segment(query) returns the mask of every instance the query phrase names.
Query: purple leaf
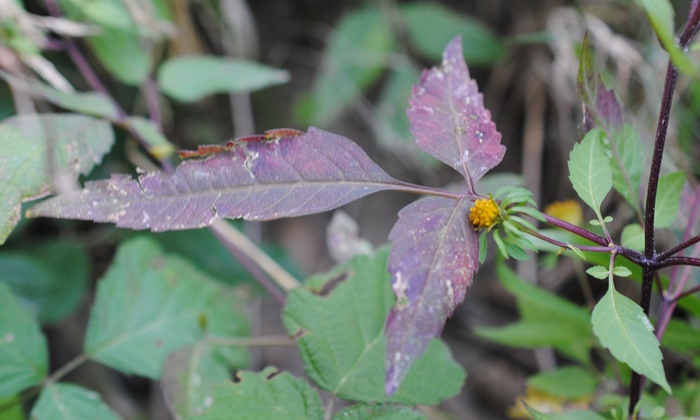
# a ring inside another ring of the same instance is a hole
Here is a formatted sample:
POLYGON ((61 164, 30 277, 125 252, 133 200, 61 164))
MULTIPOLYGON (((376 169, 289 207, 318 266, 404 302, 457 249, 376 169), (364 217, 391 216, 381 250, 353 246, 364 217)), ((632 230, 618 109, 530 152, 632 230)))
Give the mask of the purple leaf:
POLYGON ((217 217, 266 220, 303 215, 330 210, 374 192, 398 187, 400 183, 389 176, 378 166, 354 143, 346 138, 312 127, 307 133, 268 140, 241 142, 233 150, 212 155, 204 159, 187 160, 181 164, 171 176, 158 172, 143 174, 137 180, 125 175, 114 176, 110 179, 86 183, 84 190, 70 194, 58 196, 37 204, 28 211, 28 215, 89 220, 115 223, 120 227, 158 231, 190 229, 210 225, 217 217))
POLYGON ((467 179, 470 193, 474 193, 474 183, 502 160, 505 153, 505 147, 500 144, 501 136, 491 118, 490 112, 484 108, 482 96, 479 92, 475 81, 471 79, 462 54, 461 37, 456 37, 446 47, 441 65, 424 72, 418 85, 414 86, 407 114, 411 125, 410 130, 416 138, 418 144, 424 151, 456 169, 467 179))
POLYGON ((393 277, 392 286, 398 301, 388 316, 385 333, 387 341, 385 390, 389 396, 396 390, 412 363, 424 352, 430 341, 441 333, 446 320, 463 299, 478 267, 478 237, 468 219, 469 203, 466 199, 456 200, 439 197, 429 197, 418 200, 405 208, 399 214, 400 218, 391 231, 389 238, 393 243, 388 262, 388 268, 393 277))

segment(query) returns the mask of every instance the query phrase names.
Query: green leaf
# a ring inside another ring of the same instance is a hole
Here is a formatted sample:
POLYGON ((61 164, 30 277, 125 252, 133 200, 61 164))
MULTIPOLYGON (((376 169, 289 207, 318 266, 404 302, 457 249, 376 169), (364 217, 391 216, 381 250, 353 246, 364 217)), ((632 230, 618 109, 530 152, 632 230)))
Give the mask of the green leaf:
POLYGON ((21 305, 4 284, 0 284, 0 398, 7 398, 32 386, 42 383, 46 375, 48 367, 48 355, 46 341, 42 334, 38 323, 29 310, 21 305))
POLYGON ((578 398, 590 395, 596 390, 596 380, 585 370, 579 367, 569 366, 550 371, 546 371, 533 376, 528 379, 528 386, 535 388, 548 394, 566 398, 578 398))
POLYGON ((601 220, 600 205, 612 187, 612 171, 602 143, 602 132, 597 129, 593 129, 586 134, 582 141, 575 145, 569 156, 568 166, 570 173, 569 179, 580 198, 594 210, 601 220))
POLYGON ((531 416, 533 420, 605 420, 607 417, 603 417, 592 411, 576 410, 567 411, 563 413, 544 413, 526 405, 526 409, 531 416))
POLYGON ((308 120, 317 125, 326 126, 338 117, 342 112, 355 103, 365 89, 377 81, 382 74, 395 44, 394 36, 390 26, 384 19, 378 8, 368 7, 363 9, 345 13, 331 36, 325 49, 319 77, 315 82, 308 103, 308 120))
POLYGON ((377 405, 363 404, 357 404, 346 408, 335 414, 332 419, 335 420, 414 420, 427 419, 424 415, 415 411, 410 407, 397 405, 381 404, 377 405))
POLYGON ((686 321, 682 321, 675 319, 671 319, 665 332, 662 338, 661 345, 670 349, 686 355, 696 352, 700 349, 700 334, 697 327, 691 325, 686 321))
POLYGON ((161 133, 152 121, 142 117, 136 116, 125 118, 124 122, 133 129, 145 140, 147 150, 150 155, 158 159, 165 159, 174 153, 176 149, 174 145, 161 133))
POLYGON ((464 371, 452 359, 446 346, 440 340, 433 340, 423 356, 414 363, 398 390, 389 400, 385 395, 384 376, 385 340, 383 333, 385 320, 395 300, 390 285, 390 276, 386 270, 387 248, 369 256, 358 256, 327 274, 309 279, 306 283, 316 289, 329 282, 338 283, 330 293, 320 296, 305 288, 294 289, 290 293, 282 316, 290 335, 305 331, 298 343, 306 373, 317 385, 340 398, 368 402, 392 401, 413 404, 434 404, 459 392, 465 377, 464 371))
POLYGON ((598 279, 604 279, 608 278, 609 274, 609 272, 608 268, 601 266, 593 266, 586 270, 586 273, 598 279))
POLYGON ((528 284, 521 279, 500 260, 497 269, 499 279, 504 287, 516 296, 522 318, 520 322, 499 328, 478 328, 475 334, 509 345, 520 347, 537 347, 552 346, 564 353, 580 361, 587 361, 589 357, 588 353, 593 344, 593 335, 588 311, 538 287, 528 284))
POLYGON ((85 18, 83 19, 101 26, 124 30, 136 29, 133 20, 128 10, 122 2, 113 0, 60 0, 63 7, 68 9, 71 15, 80 14, 85 18))
POLYGON ((182 348, 170 354, 164 365, 161 386, 166 404, 169 410, 177 418, 183 419, 199 415, 208 409, 213 399, 213 393, 215 386, 230 379, 229 369, 221 358, 204 344, 200 343, 194 346, 182 348))
MULTIPOLYGON (((122 243, 110 268, 98 285, 96 299, 90 315, 85 346, 85 350, 90 357, 125 373, 135 373, 155 379, 159 378, 164 361, 170 352, 177 348, 194 344, 207 333, 219 336, 243 336, 247 334, 247 324, 237 309, 241 304, 231 290, 225 289, 181 258, 164 254, 151 238, 139 237, 122 243)), ((241 357, 242 349, 228 348, 221 355, 232 362, 241 357)))
POLYGON ((629 277, 632 273, 627 267, 623 266, 615 266, 613 270, 613 274, 616 276, 623 277, 629 277))
POLYGON ((32 80, 26 81, 0 70, 0 77, 14 88, 26 92, 35 97, 44 99, 58 106, 74 112, 107 118, 113 120, 118 119, 118 112, 114 102, 109 99, 106 95, 98 92, 64 92, 37 80, 32 80))
POLYGON ((662 357, 658 341, 653 333, 653 327, 639 305, 615 290, 614 283, 610 279, 608 292, 598 303, 593 310, 592 317, 593 330, 603 346, 609 349, 616 359, 628 365, 636 372, 647 377, 659 385, 670 394, 671 390, 666 379, 662 363, 662 357))
POLYGON ((88 256, 83 249, 69 242, 60 241, 36 244, 23 252, 11 251, 0 254, 0 282, 4 283, 35 313, 42 324, 49 324, 57 322, 73 312, 80 302, 83 296, 88 282, 89 270, 88 256))
POLYGON ((163 93, 182 102, 195 102, 207 96, 218 93, 232 93, 251 92, 289 81, 290 77, 287 71, 269 67, 253 61, 207 56, 191 56, 170 59, 160 66, 158 70, 158 82, 163 93))
POLYGON ((626 124, 618 129, 610 129, 606 138, 606 145, 610 152, 610 163, 613 174, 613 186, 618 193, 631 205, 636 209, 640 209, 640 185, 642 172, 644 163, 643 146, 641 142, 639 134, 635 128, 630 124, 626 124))
POLYGON ((480 235, 479 240, 479 264, 483 264, 486 258, 488 249, 488 233, 487 231, 483 231, 480 235))
POLYGON ((642 227, 638 224, 631 224, 624 227, 621 236, 621 242, 622 246, 638 251, 643 251, 644 247, 644 232, 642 227))
POLYGON ((25 417, 23 407, 23 402, 18 394, 14 396, 9 398, 0 398, 0 417, 4 420, 25 420, 25 417))
POLYGON ((135 33, 102 26, 100 35, 88 37, 87 41, 102 65, 108 70, 110 74, 123 83, 130 85, 140 85, 146 80, 151 69, 152 59, 142 45, 140 37, 135 33))
POLYGON ((441 60, 443 48, 456 35, 461 35, 464 48, 464 58, 469 65, 486 64, 495 62, 505 54, 505 46, 490 29, 477 20, 462 15, 437 3, 418 2, 403 5, 400 9, 403 18, 406 24, 407 33, 416 49, 426 58, 432 61, 437 61, 441 60))
POLYGON ((201 415, 194 418, 215 420, 230 418, 235 418, 255 420, 282 419, 323 419, 323 414, 321 401, 317 393, 303 379, 294 377, 287 372, 279 373, 276 368, 268 367, 261 373, 241 372, 236 373, 237 382, 228 381, 216 387, 211 408, 201 415))
POLYGON ((686 177, 684 172, 675 172, 660 177, 658 185, 658 190, 656 199, 655 216, 654 220, 656 228, 661 228, 671 226, 676 219, 683 187, 686 177))
POLYGON ((75 385, 69 384, 57 383, 45 387, 31 412, 31 419, 50 419, 73 420, 95 419, 106 420, 117 420, 121 417, 117 415, 105 404, 97 393, 75 385))
POLYGON ((108 122, 81 115, 67 114, 43 114, 11 117, 0 122, 0 146, 3 158, 0 158, 0 233, 0 245, 4 243, 15 224, 20 220, 21 202, 47 195, 51 191, 56 173, 49 172, 49 167, 53 166, 58 173, 75 179, 81 174, 87 174, 109 149, 113 142, 113 133, 108 122), (47 158, 52 158, 52 165, 47 165, 47 158), (53 154, 47 157, 49 149, 53 154), (51 141, 51 148, 46 147, 51 141))

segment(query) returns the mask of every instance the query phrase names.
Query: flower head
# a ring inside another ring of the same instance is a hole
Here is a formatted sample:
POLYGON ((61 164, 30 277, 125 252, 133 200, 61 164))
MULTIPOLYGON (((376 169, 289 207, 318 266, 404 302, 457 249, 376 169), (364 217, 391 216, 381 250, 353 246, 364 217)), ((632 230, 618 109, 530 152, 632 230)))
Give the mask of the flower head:
POLYGON ((492 226, 496 221, 496 219, 499 214, 499 208, 493 198, 477 199, 470 210, 469 219, 476 228, 487 228, 492 226))

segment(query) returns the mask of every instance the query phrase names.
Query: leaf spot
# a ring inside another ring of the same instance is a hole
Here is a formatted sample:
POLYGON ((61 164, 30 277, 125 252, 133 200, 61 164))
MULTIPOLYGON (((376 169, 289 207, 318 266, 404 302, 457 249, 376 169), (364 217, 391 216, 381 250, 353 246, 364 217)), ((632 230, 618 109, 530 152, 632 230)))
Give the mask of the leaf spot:
POLYGON ((644 326, 648 331, 652 332, 654 331, 654 327, 653 326, 650 322, 648 318, 644 315, 643 314, 639 314, 638 317, 644 326))

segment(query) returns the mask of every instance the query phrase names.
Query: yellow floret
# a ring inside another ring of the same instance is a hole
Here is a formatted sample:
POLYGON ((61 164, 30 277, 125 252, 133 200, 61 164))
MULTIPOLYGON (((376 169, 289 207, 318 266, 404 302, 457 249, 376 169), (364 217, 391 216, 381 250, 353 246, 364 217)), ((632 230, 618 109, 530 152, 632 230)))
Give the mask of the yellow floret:
POLYGON ((492 198, 480 199, 476 200, 470 211, 469 219, 476 228, 487 228, 493 225, 499 213, 498 206, 492 198))

